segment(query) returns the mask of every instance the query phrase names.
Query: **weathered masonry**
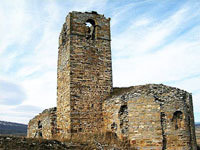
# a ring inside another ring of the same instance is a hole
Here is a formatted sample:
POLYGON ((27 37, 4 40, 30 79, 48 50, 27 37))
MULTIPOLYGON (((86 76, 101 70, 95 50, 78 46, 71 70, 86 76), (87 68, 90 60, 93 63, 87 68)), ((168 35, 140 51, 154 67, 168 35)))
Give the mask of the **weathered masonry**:
POLYGON ((151 84, 140 86, 135 86, 127 88, 113 88, 112 83, 111 49, 110 44, 111 39, 110 34, 110 20, 95 12, 87 12, 83 13, 74 11, 69 13, 63 26, 59 39, 58 67, 57 70, 57 108, 52 108, 44 111, 29 122, 28 131, 28 137, 43 138, 50 139, 52 138, 60 140, 68 139, 82 135, 104 133, 108 132, 116 135, 118 139, 129 141, 132 147, 139 149, 166 150, 197 150, 196 142, 192 98, 191 94, 183 90, 159 84, 151 84))
POLYGON ((75 133, 98 132, 102 129, 103 124, 102 107, 102 103, 109 94, 112 89, 112 73, 111 60, 110 37, 110 19, 106 19, 103 15, 100 15, 95 12, 89 13, 85 13, 71 12, 67 17, 60 35, 59 42, 58 71, 58 82, 57 97, 58 95, 57 104, 57 125, 59 130, 61 131, 60 134, 63 138, 71 134, 75 133))
POLYGON ((39 138, 52 139, 53 137, 56 133, 56 123, 57 119, 56 114, 56 107, 48 109, 46 109, 41 113, 33 118, 33 119, 29 121, 28 128, 27 136, 30 137, 35 138, 39 138))
POLYGON ((108 132, 108 131, 116 133, 117 137, 121 139, 128 139, 135 148, 140 149, 147 149, 174 150, 178 149, 183 150, 190 150, 196 149, 196 143, 193 112, 192 103, 192 99, 191 95, 185 91, 175 88, 170 87, 163 85, 150 84, 148 85, 131 87, 127 88, 115 88, 110 98, 105 101, 103 106, 104 112, 105 131, 108 132))

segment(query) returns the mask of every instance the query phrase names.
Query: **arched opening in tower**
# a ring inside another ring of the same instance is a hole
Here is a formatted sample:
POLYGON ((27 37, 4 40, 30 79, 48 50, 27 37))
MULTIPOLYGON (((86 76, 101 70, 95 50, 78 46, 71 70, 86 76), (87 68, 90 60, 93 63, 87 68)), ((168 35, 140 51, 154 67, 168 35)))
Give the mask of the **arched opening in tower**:
POLYGON ((90 39, 94 40, 95 38, 95 27, 96 29, 95 21, 92 19, 88 19, 85 24, 86 24, 87 31, 86 32, 86 39, 90 39))

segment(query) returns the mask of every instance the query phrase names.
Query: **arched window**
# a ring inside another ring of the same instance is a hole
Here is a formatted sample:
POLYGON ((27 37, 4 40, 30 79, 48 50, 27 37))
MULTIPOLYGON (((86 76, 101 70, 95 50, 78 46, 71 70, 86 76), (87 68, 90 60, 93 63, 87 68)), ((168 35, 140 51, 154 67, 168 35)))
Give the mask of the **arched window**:
POLYGON ((86 35, 86 39, 90 39, 94 40, 95 38, 95 27, 96 29, 95 21, 92 19, 88 19, 85 24, 86 24, 87 30, 86 35))
POLYGON ((183 113, 181 111, 178 111, 174 112, 172 120, 173 124, 174 122, 175 130, 182 128, 181 127, 181 123, 183 119, 183 113))

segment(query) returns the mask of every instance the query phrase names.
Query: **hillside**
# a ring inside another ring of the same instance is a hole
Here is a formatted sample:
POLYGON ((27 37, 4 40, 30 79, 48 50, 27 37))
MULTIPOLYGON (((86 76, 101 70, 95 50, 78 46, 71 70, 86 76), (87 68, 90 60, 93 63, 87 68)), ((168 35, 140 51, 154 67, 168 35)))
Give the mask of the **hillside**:
POLYGON ((200 145, 200 123, 196 123, 195 126, 196 130, 196 134, 197 144, 200 145))
POLYGON ((0 135, 24 135, 24 137, 27 133, 27 125, 18 123, 8 122, 4 121, 0 121, 0 135))
POLYGON ((200 127, 200 122, 196 122, 195 125, 195 126, 200 127))

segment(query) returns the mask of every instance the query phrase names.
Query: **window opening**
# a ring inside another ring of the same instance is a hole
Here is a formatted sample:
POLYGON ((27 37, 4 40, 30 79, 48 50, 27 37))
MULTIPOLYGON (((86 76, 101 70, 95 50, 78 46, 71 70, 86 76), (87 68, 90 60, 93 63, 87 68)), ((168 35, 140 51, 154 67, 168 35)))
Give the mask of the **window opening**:
POLYGON ((95 21, 92 19, 88 19, 85 24, 86 24, 87 31, 86 34, 86 39, 90 39, 94 40, 95 38, 95 27, 96 29, 95 21))
POLYGON ((181 111, 177 111, 175 112, 174 112, 172 120, 173 121, 175 126, 175 130, 179 129, 180 127, 181 129, 181 124, 183 117, 183 113, 181 111))
POLYGON ((42 128, 42 124, 41 121, 38 121, 38 127, 39 129, 42 128))
POLYGON ((119 113, 118 111, 118 115, 120 122, 119 126, 122 134, 124 134, 124 136, 128 136, 128 109, 127 105, 122 105, 120 108, 119 113))
POLYGON ((40 121, 38 121, 38 136, 40 137, 44 136, 42 134, 42 122, 40 121))

